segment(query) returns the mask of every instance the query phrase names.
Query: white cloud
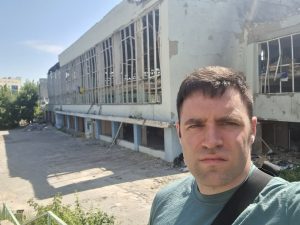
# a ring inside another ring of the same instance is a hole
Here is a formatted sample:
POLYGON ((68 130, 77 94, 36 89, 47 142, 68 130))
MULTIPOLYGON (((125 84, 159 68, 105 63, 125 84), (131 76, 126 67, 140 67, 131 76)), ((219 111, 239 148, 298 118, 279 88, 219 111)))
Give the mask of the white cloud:
POLYGON ((57 55, 61 53, 64 49, 64 47, 59 45, 52 44, 46 43, 43 41, 32 40, 28 40, 28 41, 23 42, 23 44, 29 47, 40 51, 57 55))

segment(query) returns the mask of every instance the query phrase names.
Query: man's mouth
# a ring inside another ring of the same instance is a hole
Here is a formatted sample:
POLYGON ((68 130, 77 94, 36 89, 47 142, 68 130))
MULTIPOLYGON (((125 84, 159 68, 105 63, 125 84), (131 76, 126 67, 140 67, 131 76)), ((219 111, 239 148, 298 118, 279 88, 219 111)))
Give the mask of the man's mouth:
POLYGON ((203 163, 211 164, 220 163, 226 162, 227 160, 221 157, 206 157, 199 160, 203 163))

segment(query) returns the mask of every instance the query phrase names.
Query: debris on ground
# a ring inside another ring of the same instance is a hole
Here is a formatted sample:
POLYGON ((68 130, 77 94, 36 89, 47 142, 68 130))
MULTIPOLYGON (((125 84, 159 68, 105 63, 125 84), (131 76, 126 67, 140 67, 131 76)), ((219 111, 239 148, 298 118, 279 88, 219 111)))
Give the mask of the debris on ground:
POLYGON ((37 123, 31 123, 25 127, 24 130, 24 131, 28 132, 33 131, 41 131, 48 128, 46 123, 41 124, 37 123))
POLYGON ((268 161, 275 165, 279 166, 281 170, 292 169, 294 169, 300 166, 300 152, 296 151, 292 151, 281 147, 272 147, 272 149, 270 149, 264 154, 252 154, 252 160, 256 166, 261 167, 264 162, 268 161))

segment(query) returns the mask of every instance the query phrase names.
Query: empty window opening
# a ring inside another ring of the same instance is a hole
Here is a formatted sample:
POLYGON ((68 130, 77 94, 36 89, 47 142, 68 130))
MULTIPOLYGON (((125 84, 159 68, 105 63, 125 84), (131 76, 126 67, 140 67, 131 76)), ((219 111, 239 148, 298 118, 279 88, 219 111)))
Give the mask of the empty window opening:
POLYGON ((69 119, 70 123, 70 129, 74 130, 75 128, 74 116, 70 116, 70 121, 69 119))
POLYGON ((125 140, 130 142, 134 142, 134 132, 133 125, 131 124, 123 123, 121 132, 120 133, 120 139, 125 140))
POLYGON ((85 131, 84 118, 80 117, 78 117, 78 131, 84 133, 85 131))
POLYGON ((111 121, 106 121, 102 120, 101 123, 101 134, 105 135, 106 136, 110 136, 111 138, 112 134, 112 125, 111 121))
POLYGON ((300 124, 298 123, 291 123, 289 127, 290 142, 289 145, 290 145, 289 147, 291 151, 296 153, 298 156, 299 159, 300 153, 300 138, 299 140, 300 134, 300 124))
POLYGON ((149 127, 144 126, 143 128, 142 126, 142 145, 146 147, 152 148, 156 150, 160 150, 164 151, 164 130, 163 128, 149 127))
POLYGON ((278 163, 278 161, 286 161, 300 163, 300 143, 299 139, 300 131, 300 123, 295 123, 268 121, 262 121, 262 138, 266 144, 263 143, 262 148, 263 146, 263 153, 268 153, 269 157, 272 162, 278 163))
POLYGON ((63 127, 66 128, 67 128, 67 116, 65 115, 63 115, 63 127))

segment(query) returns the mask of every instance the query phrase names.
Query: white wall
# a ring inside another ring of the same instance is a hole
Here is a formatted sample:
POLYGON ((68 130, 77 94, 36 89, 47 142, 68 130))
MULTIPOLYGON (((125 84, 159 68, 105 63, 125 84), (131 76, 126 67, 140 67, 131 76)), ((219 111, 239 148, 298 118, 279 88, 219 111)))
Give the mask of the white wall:
POLYGON ((300 122, 300 93, 293 93, 295 94, 289 93, 291 94, 271 94, 265 95, 259 94, 255 96, 254 114, 260 118, 266 120, 284 121, 291 122, 300 122))
POLYGON ((246 41, 244 38, 244 23, 245 17, 240 17, 243 2, 234 0, 222 1, 218 1, 204 0, 200 1, 176 0, 169 0, 169 37, 170 79, 171 95, 170 102, 172 102, 172 113, 176 113, 176 97, 179 86, 185 75, 198 68, 210 65, 218 65, 232 67, 239 70, 244 70, 243 66, 244 60, 244 48, 246 41))

